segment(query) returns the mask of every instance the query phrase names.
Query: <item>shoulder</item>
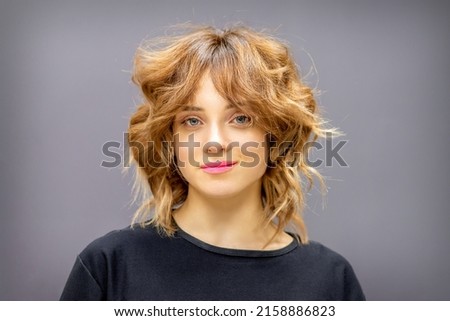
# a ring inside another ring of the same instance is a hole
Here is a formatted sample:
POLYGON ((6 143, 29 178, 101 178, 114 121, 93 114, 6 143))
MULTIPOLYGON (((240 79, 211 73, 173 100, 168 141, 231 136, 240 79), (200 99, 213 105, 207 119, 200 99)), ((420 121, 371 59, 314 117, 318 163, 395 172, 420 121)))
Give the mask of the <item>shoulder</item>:
POLYGON ((300 255, 305 262, 310 262, 310 266, 313 266, 316 271, 320 271, 328 275, 341 276, 343 277, 347 275, 353 276, 354 272, 352 267, 349 261, 342 255, 319 242, 315 241, 310 241, 308 244, 299 246, 300 255))
POLYGON ((352 266, 346 258, 337 252, 318 242, 314 241, 310 241, 307 245, 300 245, 298 249, 299 255, 303 263, 307 263, 311 275, 321 280, 323 287, 328 290, 334 300, 365 300, 365 297, 352 266))
POLYGON ((298 246, 301 253, 302 254, 310 258, 310 259, 319 261, 322 263, 326 263, 336 265, 350 265, 346 258, 337 252, 333 250, 319 242, 315 241, 310 241, 307 244, 298 246))
POLYGON ((122 277, 131 269, 144 265, 143 262, 149 262, 147 253, 154 254, 160 246, 159 242, 164 242, 164 238, 152 227, 145 228, 128 226, 122 229, 112 231, 96 239, 86 246, 78 256, 76 261, 73 267, 61 297, 62 300, 92 300, 111 299, 111 293, 108 288, 108 285, 115 284, 119 284, 122 277))
POLYGON ((79 255, 83 261, 99 261, 119 255, 132 253, 143 247, 147 248, 158 245, 165 237, 160 234, 154 227, 150 226, 145 228, 138 226, 128 226, 124 228, 111 231, 89 243, 79 255))

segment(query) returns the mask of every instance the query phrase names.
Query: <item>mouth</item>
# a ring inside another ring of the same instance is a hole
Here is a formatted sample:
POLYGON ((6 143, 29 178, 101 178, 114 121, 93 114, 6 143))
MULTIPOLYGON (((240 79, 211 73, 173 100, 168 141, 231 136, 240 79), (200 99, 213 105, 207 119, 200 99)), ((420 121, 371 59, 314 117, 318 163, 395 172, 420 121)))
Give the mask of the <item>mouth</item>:
POLYGON ((202 169, 206 168, 210 168, 225 167, 232 166, 236 164, 238 162, 222 161, 217 161, 215 162, 208 162, 201 166, 202 169))
POLYGON ((218 161, 214 162, 208 162, 201 166, 201 169, 205 172, 212 174, 217 174, 226 172, 232 169, 237 163, 238 162, 222 161, 218 161))

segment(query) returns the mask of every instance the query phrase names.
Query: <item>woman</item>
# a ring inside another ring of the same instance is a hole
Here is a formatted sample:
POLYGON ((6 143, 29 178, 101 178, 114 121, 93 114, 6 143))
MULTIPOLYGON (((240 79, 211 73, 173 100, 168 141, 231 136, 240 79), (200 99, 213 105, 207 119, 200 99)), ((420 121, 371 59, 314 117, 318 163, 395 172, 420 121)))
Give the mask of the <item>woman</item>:
POLYGON ((322 128, 324 123, 317 113, 312 90, 303 83, 286 45, 268 35, 239 26, 221 31, 211 27, 196 27, 183 34, 162 39, 138 49, 135 60, 133 80, 142 90, 144 102, 131 117, 128 141, 137 169, 137 182, 143 201, 130 227, 109 233, 93 242, 79 255, 62 294, 61 300, 364 300, 364 294, 350 265, 343 257, 318 243, 309 241, 301 214, 304 203, 302 180, 306 179, 311 186, 314 175, 321 177, 307 162, 307 143, 335 130, 322 128))

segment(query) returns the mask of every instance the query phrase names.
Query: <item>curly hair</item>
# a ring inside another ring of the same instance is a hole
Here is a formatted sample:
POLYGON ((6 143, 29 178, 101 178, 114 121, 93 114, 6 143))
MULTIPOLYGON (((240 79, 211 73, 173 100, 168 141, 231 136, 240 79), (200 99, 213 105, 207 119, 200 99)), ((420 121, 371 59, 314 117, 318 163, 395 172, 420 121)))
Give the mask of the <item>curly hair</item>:
POLYGON ((191 26, 183 33, 156 39, 142 44, 136 51, 132 80, 141 90, 144 100, 130 118, 128 137, 129 151, 137 168, 135 182, 135 202, 141 196, 139 207, 133 218, 133 224, 147 225, 152 224, 170 237, 177 228, 172 216, 173 209, 183 204, 187 197, 188 185, 179 174, 170 143, 173 139, 172 125, 177 112, 191 100, 203 75, 208 71, 217 90, 223 97, 252 117, 254 123, 270 135, 269 163, 262 179, 262 200, 266 223, 275 222, 278 234, 288 227, 293 227, 302 243, 308 243, 307 231, 302 215, 305 203, 303 177, 309 182, 308 189, 312 187, 314 175, 324 185, 323 178, 307 161, 307 143, 326 136, 327 132, 335 130, 324 128, 325 121, 319 116, 312 88, 304 84, 287 44, 264 32, 260 32, 244 26, 238 25, 223 30, 208 26, 191 26))

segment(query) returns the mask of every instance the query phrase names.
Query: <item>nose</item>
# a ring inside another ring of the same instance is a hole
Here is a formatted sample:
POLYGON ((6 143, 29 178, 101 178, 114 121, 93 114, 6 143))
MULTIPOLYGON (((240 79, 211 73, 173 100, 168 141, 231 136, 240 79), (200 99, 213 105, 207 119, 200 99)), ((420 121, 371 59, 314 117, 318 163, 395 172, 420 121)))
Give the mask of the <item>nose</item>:
POLYGON ((224 146, 217 142, 208 142, 205 146, 205 152, 212 154, 217 154, 221 152, 225 149, 224 146))
POLYGON ((224 129, 220 126, 216 124, 212 124, 209 129, 208 134, 208 138, 205 144, 203 149, 205 153, 212 154, 217 154, 221 153, 226 149, 227 143, 226 133, 225 133, 224 129))

